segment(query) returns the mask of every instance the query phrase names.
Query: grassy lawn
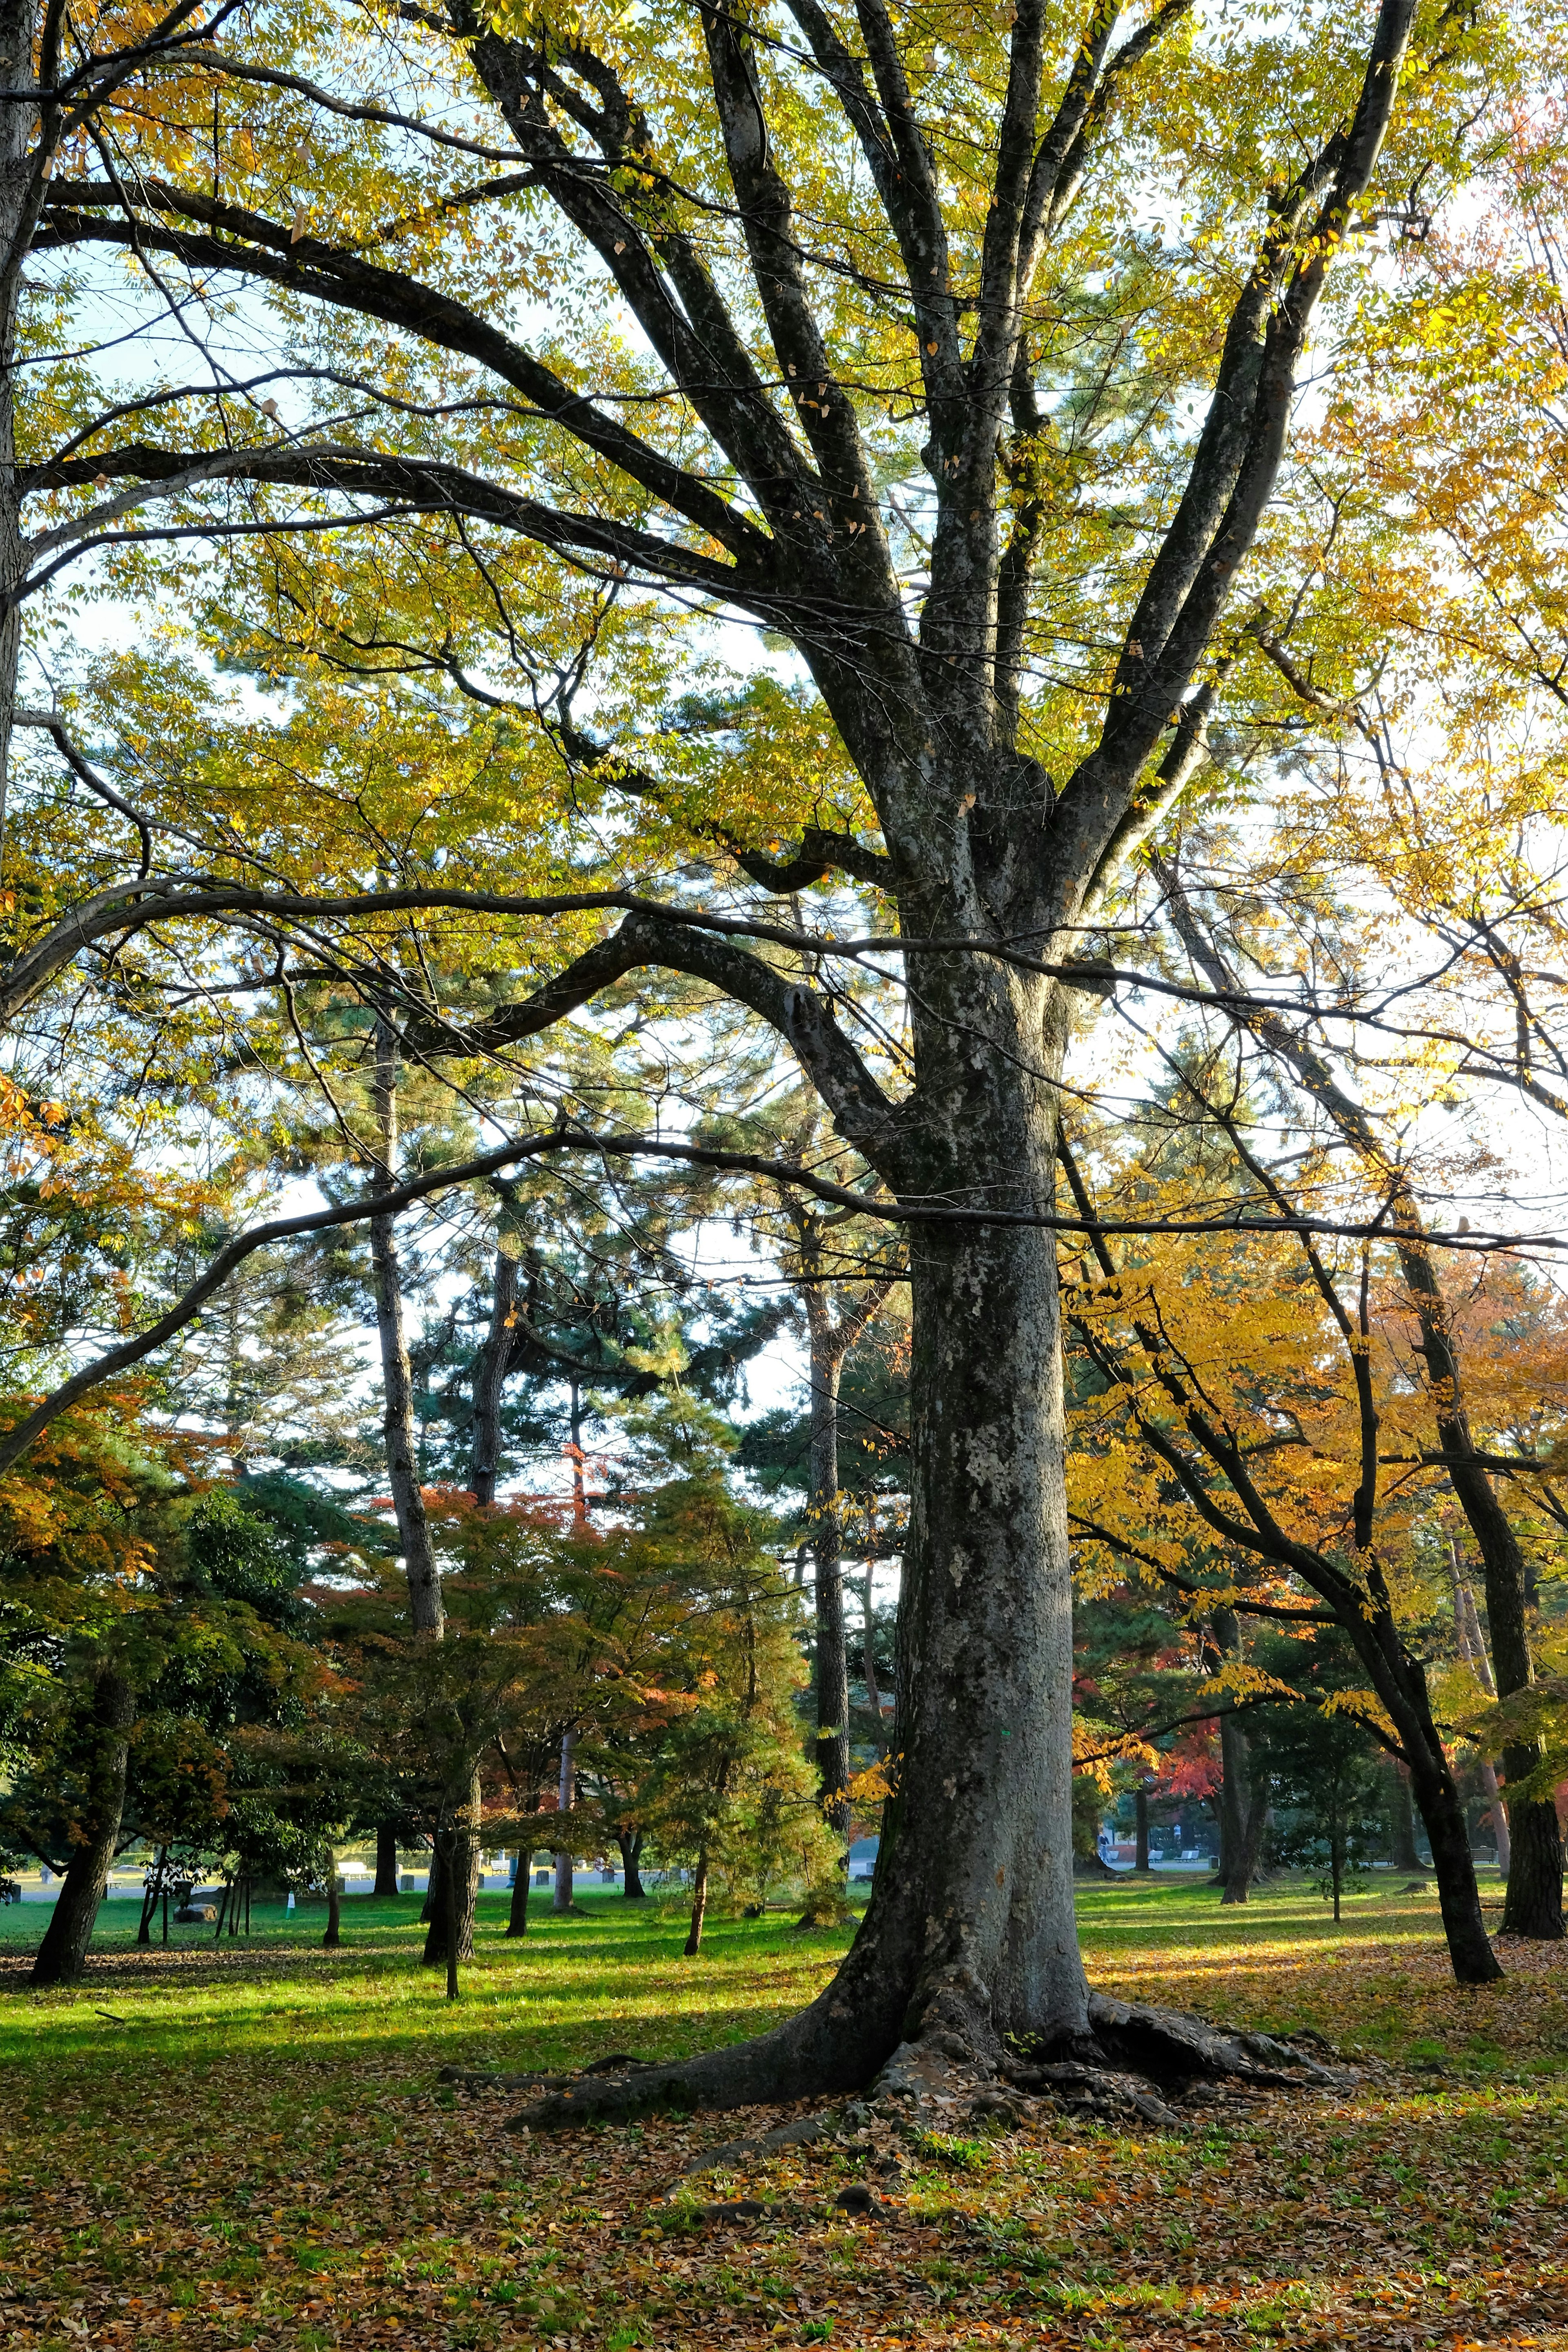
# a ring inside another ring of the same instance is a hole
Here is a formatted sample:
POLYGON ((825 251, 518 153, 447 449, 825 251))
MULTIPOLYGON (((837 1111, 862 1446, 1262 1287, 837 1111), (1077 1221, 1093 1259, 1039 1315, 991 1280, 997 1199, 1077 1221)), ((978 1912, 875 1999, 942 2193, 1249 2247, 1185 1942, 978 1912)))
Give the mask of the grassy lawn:
POLYGON ((443 2063, 568 2063, 622 2048, 662 2055, 755 2030, 805 1999, 829 1974, 845 1939, 765 1922, 717 1924, 698 1963, 679 1957, 684 1920, 590 1892, 580 1919, 539 1913, 525 1943, 504 1941, 505 1897, 482 1897, 479 1955, 456 2008, 418 1964, 417 1898, 345 1903, 343 1952, 319 1951, 322 1912, 255 1911, 248 1946, 183 1929, 177 1950, 133 1951, 134 1905, 111 1904, 87 1982, 65 1995, 26 1991, 24 1958, 44 1920, 36 1906, 0 1911, 0 2339, 4 2352, 100 2346, 500 2347, 628 2352, 635 2347, 825 2343, 846 2346, 1504 2345, 1568 2346, 1568 1950, 1511 1948, 1504 1985, 1459 1995, 1447 1980, 1433 1898, 1372 1890, 1352 1896, 1338 1929, 1310 1889, 1272 1890, 1238 1914, 1199 1884, 1087 1887, 1079 1905, 1091 1971, 1100 1985, 1277 2031, 1309 2026, 1367 2065, 1355 2092, 1227 2104, 1171 2135, 1056 2124, 1000 2137, 931 2143, 873 2221, 832 2216, 831 2200, 875 2151, 804 2152, 697 2192, 776 2197, 778 2216, 744 2229, 700 2224, 664 2196, 693 2153, 749 2128, 751 2117, 700 2117, 543 2141, 506 2134, 510 2100, 435 2088, 443 2063))

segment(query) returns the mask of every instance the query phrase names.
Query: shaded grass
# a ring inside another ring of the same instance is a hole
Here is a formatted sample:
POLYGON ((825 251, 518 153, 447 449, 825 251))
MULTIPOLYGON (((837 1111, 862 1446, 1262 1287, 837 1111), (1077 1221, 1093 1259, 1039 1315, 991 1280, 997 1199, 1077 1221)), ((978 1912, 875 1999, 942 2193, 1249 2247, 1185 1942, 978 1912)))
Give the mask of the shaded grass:
POLYGON ((683 1916, 590 1890, 576 1919, 539 1909, 522 1943, 504 1939, 505 1897, 482 1897, 478 1957, 456 2006, 419 1964, 418 1898, 344 1903, 345 1950, 320 1952, 323 1911, 255 1910, 248 1947, 186 1929, 170 1953, 134 1951, 135 1905, 110 1905, 88 1981, 68 1993, 25 1990, 25 1956, 44 1924, 37 1906, 0 1913, 0 2343, 16 2352, 92 2344, 217 2347, 595 2347, 813 2342, 884 2346, 1522 2343, 1568 2347, 1568 1962, 1562 1950, 1509 1948, 1505 1984, 1461 1994, 1447 1981, 1433 1898, 1373 1891, 1352 1896, 1338 1929, 1313 1893, 1287 1887, 1224 1912, 1208 1886, 1168 1879, 1082 1889, 1079 1908, 1091 1973, 1102 1986, 1279 2032, 1306 2027, 1371 2062, 1355 2093, 1225 2106, 1173 2136, 1048 2125, 996 2139, 933 2134, 884 2218, 868 2226, 831 2216, 831 2197, 875 2149, 782 2160, 733 2184, 781 2200, 779 2221, 744 2233, 695 2226, 663 2197, 693 2151, 734 2136, 745 2118, 701 2118, 538 2142, 505 2133, 509 2101, 435 2088, 440 2063, 568 2064, 616 2049, 669 2055, 760 2029, 806 2000, 829 1976, 847 1935, 797 1932, 780 1920, 716 1922, 699 1962, 682 1958, 683 1916))

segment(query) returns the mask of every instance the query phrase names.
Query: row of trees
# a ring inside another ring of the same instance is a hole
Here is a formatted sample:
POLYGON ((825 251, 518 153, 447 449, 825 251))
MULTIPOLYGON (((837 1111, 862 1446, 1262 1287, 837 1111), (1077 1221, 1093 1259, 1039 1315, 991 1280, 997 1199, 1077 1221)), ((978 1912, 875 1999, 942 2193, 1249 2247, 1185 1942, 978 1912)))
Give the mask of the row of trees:
POLYGON ((426 1960, 449 1970, 470 1953, 480 1850, 503 1842, 523 1846, 510 1927, 526 1932, 530 1849, 541 1838, 624 1853, 631 1894, 645 1847, 695 1884, 690 1950, 699 1949, 709 1884, 758 1904, 787 1884, 818 1885, 831 1876, 833 1853, 796 1726, 798 1600, 763 1541, 768 1524, 738 1506, 725 1486, 722 1436, 701 1409, 682 1399, 647 1414, 636 1431, 641 1478, 620 1492, 613 1524, 592 1528, 537 1502, 480 1506, 469 1492, 434 1486, 421 1497, 442 1603, 440 1639, 417 1638, 406 1577, 386 1555, 386 1529, 337 1513, 278 1478, 214 1486, 153 1429, 112 1433, 100 1417, 68 1418, 8 1488, 5 1735, 12 1768, 0 1811, 0 1853, 49 1863, 63 1883, 34 1967, 35 1983, 60 1982, 80 1973, 110 1863, 132 1843, 159 1856, 141 1932, 149 1939, 153 1895, 179 1874, 218 1872, 239 1892, 281 1882, 329 1892, 328 1947, 339 1941, 333 1845, 369 1831, 394 1860, 399 1842, 432 1848, 426 1960), (574 1759, 574 1790, 552 1787, 563 1744, 574 1759), (300 1517, 314 1518, 314 1543, 299 1542, 300 1517))

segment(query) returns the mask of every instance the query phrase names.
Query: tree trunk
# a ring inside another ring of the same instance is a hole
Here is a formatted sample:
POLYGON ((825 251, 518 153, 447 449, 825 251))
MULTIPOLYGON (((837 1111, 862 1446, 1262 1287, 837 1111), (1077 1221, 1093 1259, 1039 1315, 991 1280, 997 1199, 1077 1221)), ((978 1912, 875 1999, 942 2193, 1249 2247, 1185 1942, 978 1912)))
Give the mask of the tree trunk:
POLYGON ((147 1878, 136 1939, 138 1948, 150 1947, 152 1942, 152 1919, 156 1910, 166 1863, 167 1846, 160 1844, 153 1871, 147 1878))
MULTIPOLYGON (((525 1936, 528 1930, 528 1916, 531 1866, 531 1845, 524 1844, 518 1851, 516 1871, 511 1888, 506 1937, 510 1938, 525 1936)), ((536 1817, 540 1810, 542 1791, 535 1777, 527 1813, 536 1817)))
POLYGON ((1508 1810, 1503 1801, 1500 1785, 1494 1767, 1489 1760, 1482 1759, 1479 1768, 1483 1790, 1488 1799, 1489 1824, 1493 1830, 1497 1848, 1498 1868, 1505 1879, 1510 1874, 1512 1866, 1511 1840, 1508 1810))
MULTIPOLYGON (((418 1475, 412 1384, 394 1218, 387 1216, 369 1220, 373 1276, 384 1384, 384 1434, 389 1481, 407 1581, 411 1622, 416 1633, 440 1639, 444 1627, 443 1602, 418 1475)), ((376 1026, 374 1092, 384 1183, 395 1181, 398 1150, 397 1040, 388 1024, 380 1021, 376 1026)))
POLYGON ((863 1609, 863 1675, 868 1705, 879 1749, 883 1747, 882 1706, 875 1654, 874 1570, 876 1541, 875 1507, 868 1505, 868 1555, 865 1566, 862 1603, 863 1609))
POLYGON ((1416 1849, 1415 1814, 1412 1801, 1408 1767, 1394 1759, 1390 1765, 1391 1866, 1394 1871, 1414 1874, 1423 1869, 1416 1849))
POLYGON ((586 1528, 588 1517, 585 1480, 585 1463, 582 1437, 581 1383, 574 1376, 569 1382, 570 1433, 569 1453, 573 1469, 574 1522, 578 1530, 586 1528))
POLYGON ((447 1964, 448 1923, 455 1916, 458 1958, 472 1959, 482 1843, 481 1826, 482 1790, 477 1765, 472 1770, 464 1801, 454 1808, 448 1829, 436 1838, 431 1874, 431 1893, 426 1907, 429 1921, 422 1965, 435 1967, 447 1964), (439 1864, 440 1885, 436 1885, 439 1864))
MULTIPOLYGON (((899 1770, 884 1819, 870 1901, 837 1975, 809 2007, 755 2040, 708 2050, 667 2071, 682 2102, 721 2107, 860 2088, 902 2044, 940 2033, 942 2045, 999 2053, 1005 2034, 1049 2049, 1094 2051, 1074 1915, 1071 1780, 1072 1595, 1065 1502, 1058 1272, 1054 1239, 1039 1227, 931 1223, 910 1226, 912 1494, 898 1632, 899 1770)), ((1032 1086, 1047 1034, 1042 999, 1030 980, 971 960, 931 973, 918 1018, 939 1028, 935 1055, 952 1054, 952 1089, 934 1073, 934 1099, 951 1105, 951 1122, 921 1129, 923 1166, 910 1172, 909 1190, 925 1198, 963 1199, 977 1171, 1007 1170, 1009 1186, 1047 1205, 1054 1198, 1053 1063, 1032 1086), (971 1052, 975 1028, 1008 1041, 1012 1058, 971 1052)), ((561 2113, 569 2122, 658 2098, 667 2070, 650 2068, 635 2088, 582 2085, 561 2113)))
MULTIPOLYGON (((1497 1686, 1469 1585, 1463 1572, 1458 1545, 1449 1537, 1448 1552, 1458 1645, 1461 1660, 1470 1664, 1489 1698, 1497 1698, 1497 1686)), ((1496 1842, 1500 1873, 1507 1879, 1511 1870, 1511 1840, 1509 1812, 1502 1797, 1495 1766, 1489 1759, 1481 1758, 1479 1769, 1496 1842)))
POLYGON ((493 1505, 501 1454, 500 1412, 509 1360, 511 1352, 517 1282, 517 1260, 503 1245, 499 1245, 495 1264, 492 1309, 488 1335, 475 1368, 473 1393, 473 1436, 468 1486, 480 1505, 493 1505))
POLYGON ((623 1894, 626 1900, 646 1900, 646 1890, 640 1878, 639 1863, 645 1842, 643 1832, 616 1831, 616 1840, 622 1860, 624 1879, 623 1894))
POLYGON ((1237 1794, 1233 1832, 1227 1825, 1222 1878, 1222 1906, 1246 1904, 1258 1873, 1270 1811, 1268 1774, 1254 1770, 1250 1744, 1235 1717, 1228 1718, 1233 1748, 1226 1751, 1223 1745, 1228 1719, 1220 1718, 1225 1772, 1227 1784, 1235 1771, 1237 1794))
POLYGON ((445 1897, 444 1885, 445 1867, 439 1843, 433 1841, 427 1875, 426 1892, 420 1914, 420 1924, 427 1926, 445 1918, 445 1897))
POLYGON ((79 1819, 83 1837, 75 1847, 28 1979, 37 1988, 76 1981, 85 1966, 98 1910, 102 1900, 123 1817, 130 1738, 135 1709, 131 1684, 118 1667, 105 1665, 94 1676, 90 1717, 82 1732, 80 1762, 73 1777, 79 1780, 79 1819))
POLYGON ((827 1298, 822 1285, 812 1285, 806 1292, 810 1336, 810 1515, 816 1573, 816 1759, 822 1811, 837 1836, 847 1841, 849 1828, 849 1703, 842 1568, 842 1514, 837 1469, 838 1392, 842 1357, 833 1346, 827 1298))
MULTIPOLYGON (((554 1857, 553 1910, 558 1914, 571 1912, 574 1901, 574 1854, 570 1843, 565 1847, 557 1849, 554 1857)), ((570 1728, 563 1735, 558 1798, 560 1811, 567 1814, 574 1804, 575 1790, 574 1761, 574 1732, 570 1728)))
MULTIPOLYGON (((22 640, 22 608, 17 593, 26 568, 15 439, 16 335, 23 263, 37 219, 37 193, 43 183, 34 180, 29 143, 38 124, 37 108, 21 100, 0 109, 0 869, 5 845, 10 757, 22 640)), ((26 87, 33 81, 34 37, 41 13, 32 0, 0 0, 0 58, 13 87, 26 87)))
POLYGON ((329 1856, 329 1864, 326 1874, 328 1916, 322 1944, 325 1950, 336 1952, 341 1947, 341 1884, 334 1856, 329 1856))
MULTIPOLYGON (((1267 1788, 1260 1791, 1254 1782, 1250 1745, 1233 1703, 1218 1718, 1222 1773, 1219 1795, 1220 1837, 1219 1876, 1223 1905, 1247 1904, 1256 1873, 1268 1816, 1267 1788)), ((1221 1660, 1241 1654, 1242 1631, 1234 1611, 1220 1607, 1212 1613, 1211 1633, 1221 1660)))
MULTIPOLYGON (((1534 1679, 1526 1607, 1527 1574, 1523 1549, 1486 1470, 1479 1463, 1463 1397, 1458 1353, 1446 1298, 1426 1249, 1408 1242, 1400 1247, 1401 1267, 1419 1320, 1428 1390, 1450 1483, 1482 1561, 1493 1673, 1498 1693, 1505 1698, 1530 1686, 1534 1679)), ((1510 1800, 1509 1834, 1511 1852, 1501 1932, 1540 1940, 1561 1940, 1568 1931, 1563 1900, 1563 1843, 1555 1807, 1550 1800, 1510 1800)), ((1504 1779, 1512 1785, 1525 1780, 1542 1760, 1540 1741, 1512 1740, 1502 1748, 1504 1779)), ((1462 1585, 1456 1547, 1450 1546, 1455 1580, 1462 1585)))
POLYGON ((708 1889, 709 1862, 707 1852, 703 1850, 699 1858, 694 1888, 694 1896, 689 1935, 683 1949, 685 1957, 700 1956, 708 1889))
POLYGON ((377 1824, 375 1870, 373 1896, 379 1898, 395 1897, 399 1892, 397 1860, 397 1824, 389 1822, 377 1824))
POLYGON ((1147 1790, 1140 1785, 1134 1791, 1135 1821, 1135 1849, 1134 1874, 1148 1874, 1151 1869, 1149 1843, 1149 1805, 1147 1790))
MULTIPOLYGON (((446 1875, 446 1911, 443 1939, 446 1979, 446 1997, 449 2003, 459 1998, 459 1961, 462 1929, 460 1890, 465 1879, 458 1833, 455 1825, 448 1833, 451 1843, 446 1875)), ((468 1956, 471 1957, 471 1927, 468 1956)))

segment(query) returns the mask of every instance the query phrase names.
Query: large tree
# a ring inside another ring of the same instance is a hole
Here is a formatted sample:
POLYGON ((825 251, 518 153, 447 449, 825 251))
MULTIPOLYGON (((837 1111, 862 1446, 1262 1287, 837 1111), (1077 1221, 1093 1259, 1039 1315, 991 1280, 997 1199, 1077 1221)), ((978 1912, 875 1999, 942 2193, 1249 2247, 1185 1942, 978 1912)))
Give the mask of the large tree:
MULTIPOLYGON (((142 407, 31 470, 30 489, 116 483, 247 494, 208 527, 262 531, 301 518, 268 503, 290 488, 325 516, 424 517, 458 534, 521 535, 574 565, 759 624, 790 645, 865 795, 861 822, 808 821, 787 849, 763 811, 708 826, 751 882, 775 898, 837 876, 890 902, 910 976, 908 1042, 893 1051, 838 1017, 830 963, 781 964, 684 900, 641 906, 533 992, 466 1027, 445 1007, 404 1029, 418 1051, 511 1053, 635 971, 659 966, 707 983, 773 1029, 908 1223, 913 1305, 911 1507, 900 1635, 900 1765, 868 1916, 835 1984, 795 2020, 638 2086, 724 2104, 861 2084, 903 2042, 1082 2043, 1092 2016, 1071 1910, 1070 1612, 1055 1243, 1058 1097, 1084 945, 1124 866, 1204 767, 1210 712, 1242 636, 1224 616, 1276 482, 1310 335, 1341 250, 1383 211, 1379 162, 1409 72, 1415 0, 1384 0, 1370 24, 1330 16, 1277 47, 1170 1, 1128 28, 1102 0, 1077 23, 1039 5, 956 11, 940 34, 879 0, 742 12, 694 4, 647 16, 521 6, 490 21, 453 4, 372 21, 371 47, 407 40, 468 128, 430 132, 364 89, 349 19, 324 89, 263 13, 201 54, 230 138, 223 169, 56 174, 35 249, 113 245, 205 287, 230 273, 331 319, 317 375, 344 384, 349 320, 397 341, 374 398, 405 386, 421 352, 443 387, 359 434, 242 434, 181 411, 155 446, 142 407), (314 185, 283 216, 290 155, 327 152, 348 120, 513 167, 466 190, 433 173, 424 211, 394 215, 377 160, 343 167, 333 234, 314 185), (423 269, 448 225, 521 200, 488 251, 423 269), (544 355, 521 321, 553 286, 563 331, 544 355), (617 313, 619 342, 569 317, 582 287, 617 313)), ((1452 143, 1444 111, 1468 37, 1444 15, 1423 35, 1401 176, 1452 143)), ((553 739, 577 771, 657 798, 658 783, 561 713, 553 739)), ((1463 1974, 1495 1970, 1477 1912, 1453 1941, 1463 1974)), ((449 640, 437 614, 416 656, 438 668, 449 640)), ((405 859, 407 905, 443 895, 405 859)), ((628 2096, 607 2084, 569 2112, 628 2096)))

